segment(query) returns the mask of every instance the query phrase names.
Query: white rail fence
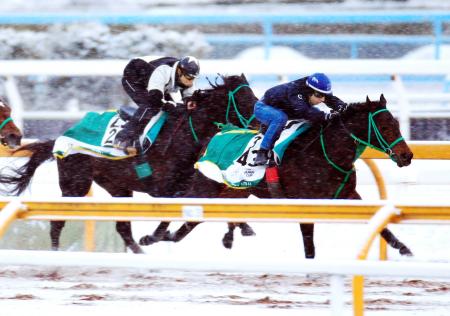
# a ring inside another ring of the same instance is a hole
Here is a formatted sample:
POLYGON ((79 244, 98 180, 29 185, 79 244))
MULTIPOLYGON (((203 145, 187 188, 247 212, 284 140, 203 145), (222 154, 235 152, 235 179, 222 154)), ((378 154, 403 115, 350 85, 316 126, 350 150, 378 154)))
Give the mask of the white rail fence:
MULTIPOLYGON (((450 94, 443 91, 432 91, 428 89, 421 91, 408 91, 405 87, 403 77, 407 75, 436 76, 450 76, 450 61, 444 60, 376 60, 362 59, 360 60, 316 60, 312 61, 296 60, 272 60, 268 61, 252 60, 201 60, 202 75, 237 74, 243 73, 250 77, 258 75, 277 75, 280 81, 285 81, 288 76, 300 76, 320 71, 332 75, 361 75, 374 76, 387 75, 392 78, 392 83, 390 88, 392 95, 388 95, 392 110, 400 118, 402 133, 409 140, 410 118, 421 117, 450 118, 450 94), (438 106, 426 107, 420 105, 413 106, 419 102, 436 104, 438 106)), ((0 62, 0 76, 6 77, 5 84, 5 91, 14 109, 15 119, 18 125, 22 126, 23 119, 80 119, 84 113, 79 111, 65 112, 41 112, 25 111, 24 103, 21 97, 20 92, 15 81, 15 77, 24 76, 120 76, 127 61, 123 60, 5 60, 0 62)), ((348 102, 361 101, 370 91, 365 91, 363 95, 354 93, 341 93, 338 95, 348 102)), ((384 91, 371 91, 378 94, 384 91)))
POLYGON ((307 220, 342 221, 368 221, 367 229, 361 239, 363 248, 359 251, 358 260, 291 260, 287 263, 284 257, 265 261, 228 259, 210 260, 187 258, 182 262, 156 259, 152 256, 137 256, 130 254, 68 253, 4 250, 0 250, 0 266, 11 265, 81 266, 102 267, 131 267, 158 270, 234 272, 300 274, 305 273, 318 273, 330 276, 332 315, 342 315, 344 308, 343 294, 344 276, 349 275, 354 276, 353 283, 354 315, 363 315, 364 308, 362 276, 412 277, 450 279, 450 264, 441 262, 382 262, 364 261, 367 250, 370 246, 375 235, 391 220, 403 222, 424 223, 435 222, 448 223, 450 219, 450 203, 386 201, 288 200, 206 199, 152 199, 148 201, 136 201, 130 198, 104 199, 71 198, 49 199, 23 199, 1 199, 2 207, 0 222, 0 233, 15 219, 34 219, 49 220, 62 219, 82 220, 88 218, 103 220, 111 218, 118 220, 152 220, 228 221, 245 220, 265 222, 269 221, 292 222, 307 220))

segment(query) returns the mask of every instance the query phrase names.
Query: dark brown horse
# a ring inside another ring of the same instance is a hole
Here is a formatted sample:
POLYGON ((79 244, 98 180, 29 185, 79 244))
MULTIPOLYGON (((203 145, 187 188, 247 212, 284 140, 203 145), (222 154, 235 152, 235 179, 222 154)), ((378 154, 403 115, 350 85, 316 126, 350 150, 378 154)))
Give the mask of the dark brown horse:
POLYGON ((11 149, 13 149, 19 146, 22 138, 22 133, 14 123, 11 117, 11 109, 5 101, 0 98, 0 141, 2 145, 7 146, 11 149))
MULTIPOLYGON (((63 197, 81 197, 86 195, 94 181, 114 197, 131 197, 133 191, 145 192, 155 197, 174 197, 178 195, 183 195, 186 190, 187 179, 194 173, 193 164, 197 159, 201 149, 217 131, 216 122, 228 122, 247 126, 252 115, 255 98, 244 75, 223 77, 223 84, 211 84, 212 88, 198 91, 193 95, 193 99, 197 104, 197 109, 189 113, 185 113, 178 119, 168 119, 155 142, 147 153, 145 158, 153 170, 152 175, 143 179, 138 179, 134 168, 137 158, 131 158, 120 160, 110 160, 82 154, 70 155, 62 159, 57 159, 57 163, 59 175, 59 183, 63 197)), ((37 168, 45 161, 53 158, 52 150, 55 140, 38 142, 21 147, 17 151, 27 150, 32 153, 29 161, 12 175, 0 175, 0 183, 12 185, 11 193, 20 194, 29 184, 37 168)), ((136 253, 142 253, 140 246, 133 240, 130 222, 117 222, 116 229, 124 241, 126 246, 136 253)), ((59 238, 65 223, 64 221, 51 221, 51 234, 52 249, 57 250, 59 246, 59 238)))
MULTIPOLYGON (((412 160, 413 154, 401 135, 398 122, 386 108, 386 100, 382 94, 380 100, 372 103, 368 97, 365 103, 351 104, 339 119, 332 121, 326 126, 314 126, 308 131, 293 141, 286 151, 279 172, 280 182, 276 192, 268 190, 274 197, 313 199, 361 199, 356 189, 356 175, 354 171, 354 163, 366 146, 374 147, 386 153, 400 167, 408 166, 412 160)), ((190 185, 191 189, 186 193, 185 197, 246 197, 251 193, 255 194, 252 189, 224 191, 224 185, 211 180, 196 171, 190 185)), ((300 224, 305 250, 305 257, 314 259, 315 249, 313 240, 314 224, 300 224)), ((400 250, 401 255, 411 255, 410 250, 393 235, 386 227, 380 234, 391 246, 400 250)), ((172 241, 181 241, 199 222, 189 222, 182 225, 176 232, 166 235, 164 239, 172 241)), ((223 241, 225 246, 231 247, 234 227, 231 223, 223 241)))

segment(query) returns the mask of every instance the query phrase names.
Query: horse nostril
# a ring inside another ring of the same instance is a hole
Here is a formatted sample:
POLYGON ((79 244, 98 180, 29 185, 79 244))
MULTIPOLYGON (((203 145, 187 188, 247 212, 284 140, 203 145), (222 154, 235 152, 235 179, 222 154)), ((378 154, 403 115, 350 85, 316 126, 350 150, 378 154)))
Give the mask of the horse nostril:
POLYGON ((413 154, 414 153, 411 152, 403 154, 403 159, 407 161, 411 161, 413 156, 413 154))
POLYGON ((413 156, 413 153, 411 152, 407 152, 409 153, 402 153, 400 156, 400 161, 404 167, 410 164, 413 156))
POLYGON ((22 137, 23 136, 11 133, 5 136, 3 140, 5 144, 12 148, 15 147, 20 146, 22 137))

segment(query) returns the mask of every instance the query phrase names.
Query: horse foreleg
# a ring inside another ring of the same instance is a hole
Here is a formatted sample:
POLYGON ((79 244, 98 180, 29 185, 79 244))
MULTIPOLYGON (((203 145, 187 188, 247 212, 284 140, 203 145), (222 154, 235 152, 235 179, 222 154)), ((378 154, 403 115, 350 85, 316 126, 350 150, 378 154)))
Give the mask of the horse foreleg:
POLYGON ((176 242, 178 242, 185 238, 195 227, 201 223, 202 222, 185 222, 178 230, 173 233, 165 235, 164 240, 176 242))
POLYGON ((60 240, 61 231, 65 225, 65 221, 51 221, 50 224, 50 230, 51 244, 51 248, 54 252, 59 250, 60 240))
POLYGON ((230 223, 232 222, 226 224, 228 224, 228 231, 224 236, 222 240, 223 246, 228 249, 231 249, 233 245, 234 237, 234 231, 237 225, 236 223, 230 223))
POLYGON ((128 221, 124 222, 116 222, 116 230, 122 238, 125 244, 125 246, 129 248, 132 252, 136 254, 140 254, 144 253, 142 249, 140 247, 134 240, 132 236, 131 223, 128 221))
POLYGON ((158 226, 151 235, 146 235, 142 237, 139 241, 139 245, 147 246, 159 241, 164 240, 166 240, 167 236, 167 229, 170 223, 171 222, 166 222, 162 221, 158 226))
POLYGON ((314 238, 313 240, 314 234, 314 224, 308 224, 300 223, 300 228, 302 233, 304 246, 305 258, 309 259, 313 259, 315 256, 315 251, 314 238))
POLYGON ((398 239, 395 236, 389 229, 385 228, 380 232, 381 236, 385 239, 388 244, 395 249, 399 249, 399 253, 402 255, 407 256, 413 256, 413 254, 409 248, 405 245, 398 239))

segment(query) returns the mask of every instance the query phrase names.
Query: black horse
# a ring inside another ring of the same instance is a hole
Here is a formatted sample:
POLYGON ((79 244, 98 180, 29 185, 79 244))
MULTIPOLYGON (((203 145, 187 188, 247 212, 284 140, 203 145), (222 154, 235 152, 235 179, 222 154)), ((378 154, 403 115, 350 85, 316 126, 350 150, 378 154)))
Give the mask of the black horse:
MULTIPOLYGON (((59 184, 63 197, 82 197, 86 195, 94 181, 114 197, 132 197, 132 191, 145 192, 154 197, 173 197, 183 194, 187 189, 187 184, 194 171, 193 165, 197 159, 201 149, 217 131, 217 122, 238 124, 244 126, 248 126, 252 116, 255 98, 244 75, 222 77, 223 84, 211 84, 211 89, 197 90, 191 98, 197 103, 197 110, 185 114, 177 119, 167 120, 155 142, 147 153, 145 158, 153 170, 152 175, 143 179, 138 179, 134 168, 138 158, 129 158, 121 160, 110 160, 103 158, 97 158, 83 154, 70 155, 62 159, 57 159, 59 178, 59 184)), ((11 185, 10 193, 21 194, 29 184, 37 168, 45 161, 53 158, 52 151, 55 141, 50 140, 30 144, 21 147, 15 151, 31 151, 30 159, 25 165, 14 171, 13 175, 0 175, 0 183, 11 185)), ((116 222, 116 229, 124 241, 126 246, 136 253, 142 253, 142 248, 133 240, 130 222, 116 222)), ((51 238, 52 249, 57 250, 59 246, 59 238, 65 223, 64 221, 52 221, 50 234, 51 238)))
MULTIPOLYGON (((387 109, 385 97, 381 94, 380 101, 373 102, 368 99, 363 103, 351 104, 339 119, 331 121, 327 126, 314 126, 308 131, 293 141, 286 151, 279 172, 280 182, 275 186, 268 186, 266 194, 276 198, 331 199, 361 199, 356 189, 356 174, 354 170, 354 163, 367 145, 385 152, 400 167, 408 166, 412 160, 413 154, 401 135, 398 122, 387 109)), ((240 198, 245 197, 252 193, 258 195, 253 189, 245 190, 225 190, 225 185, 215 182, 196 172, 190 184, 190 188, 184 197, 198 197, 209 198, 218 196, 240 198)), ((314 224, 300 224, 305 250, 305 257, 314 259, 315 253, 315 248, 313 240, 314 224)), ((402 255, 412 255, 411 251, 392 234, 386 227, 380 234, 387 241, 389 245, 399 250, 402 255)), ((184 238, 200 222, 186 222, 175 233, 167 233, 164 239, 177 242, 184 238)), ((231 247, 235 225, 229 223, 229 230, 223 241, 225 246, 231 247)))

